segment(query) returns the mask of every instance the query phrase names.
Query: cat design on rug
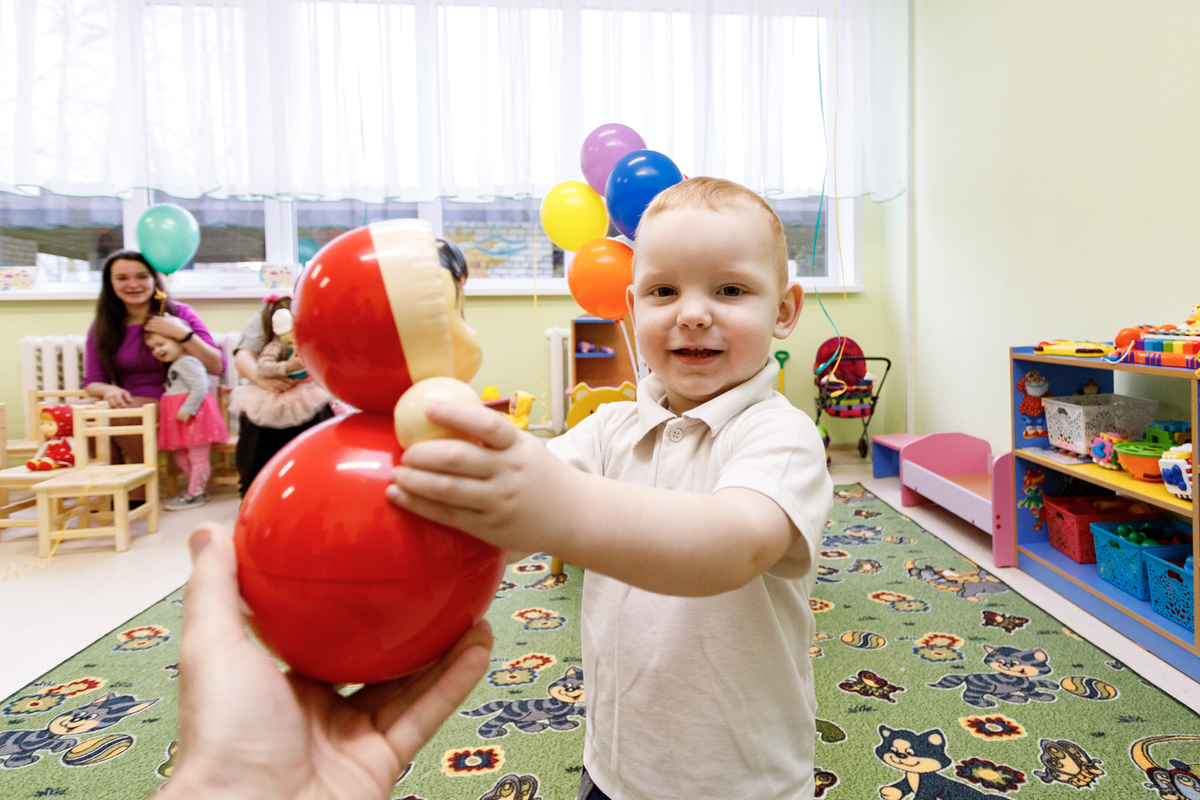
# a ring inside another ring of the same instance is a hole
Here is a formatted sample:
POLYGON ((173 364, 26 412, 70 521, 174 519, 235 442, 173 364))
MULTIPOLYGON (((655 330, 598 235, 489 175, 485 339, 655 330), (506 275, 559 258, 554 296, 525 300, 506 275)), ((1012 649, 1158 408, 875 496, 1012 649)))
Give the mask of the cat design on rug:
POLYGON ((925 557, 909 560, 905 565, 909 577, 922 581, 938 590, 952 593, 956 596, 971 601, 979 602, 985 599, 985 595, 1008 592, 1008 587, 992 574, 968 559, 959 557, 953 560, 966 564, 966 568, 936 567, 929 563, 919 564, 925 557))
POLYGON ((493 719, 484 722, 477 731, 479 736, 486 739, 503 737, 508 733, 506 726, 511 723, 516 729, 528 733, 537 733, 550 728, 560 731, 572 730, 580 725, 577 721, 571 720, 570 716, 585 718, 583 675, 581 667, 572 666, 568 668, 563 677, 550 684, 547 690, 548 698, 508 700, 496 700, 474 709, 459 711, 462 716, 485 716, 497 714, 493 719))
POLYGON ((841 534, 825 535, 822 540, 822 547, 828 547, 875 545, 881 542, 884 531, 883 526, 872 526, 861 524, 845 525, 841 534))
POLYGON ((874 752, 883 763, 904 773, 904 777, 896 783, 880 788, 879 793, 882 800, 900 800, 912 794, 913 800, 975 800, 997 796, 982 793, 967 784, 960 783, 938 773, 953 763, 945 751, 945 737, 940 729, 932 729, 920 734, 904 729, 893 729, 880 725, 878 730, 882 740, 874 752))
POLYGON ((1057 691, 1060 687, 1056 682, 1039 678, 1052 672, 1046 652, 1040 649, 1025 650, 1009 647, 994 647, 984 643, 984 664, 994 672, 946 675, 937 682, 928 684, 932 688, 951 689, 965 684, 962 700, 976 708, 992 708, 997 704, 988 699, 987 694, 1007 703, 1022 704, 1032 701, 1053 702, 1057 697, 1041 690, 1057 691))
POLYGON ((111 727, 126 717, 144 710, 161 698, 139 701, 131 695, 120 695, 109 693, 90 703, 58 716, 43 729, 10 730, 0 731, 0 766, 7 768, 20 768, 34 763, 40 759, 38 750, 46 750, 56 753, 68 750, 78 744, 79 740, 73 736, 111 727))

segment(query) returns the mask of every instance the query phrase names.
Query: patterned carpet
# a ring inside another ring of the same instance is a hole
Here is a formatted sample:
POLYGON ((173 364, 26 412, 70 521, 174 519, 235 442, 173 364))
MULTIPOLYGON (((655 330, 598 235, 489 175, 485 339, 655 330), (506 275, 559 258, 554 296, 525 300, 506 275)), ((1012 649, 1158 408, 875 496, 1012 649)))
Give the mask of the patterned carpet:
MULTIPOLYGON (((842 486, 826 526, 815 606, 818 634, 813 644, 819 705, 818 796, 837 798, 892 798, 1065 797, 1200 800, 1200 718, 859 486, 842 486)), ((550 576, 548 558, 538 556, 511 567, 488 615, 496 634, 492 671, 401 778, 393 797, 429 800, 571 800, 578 782, 583 731, 578 627, 581 574, 570 566, 562 583, 550 576)), ((170 773, 178 706, 176 676, 182 603, 178 590, 0 704, 0 788, 4 797, 138 798, 153 794, 170 773), (81 711, 94 712, 98 723, 82 734, 62 733, 63 718, 81 711)), ((712 796, 739 796, 735 785, 712 796)))

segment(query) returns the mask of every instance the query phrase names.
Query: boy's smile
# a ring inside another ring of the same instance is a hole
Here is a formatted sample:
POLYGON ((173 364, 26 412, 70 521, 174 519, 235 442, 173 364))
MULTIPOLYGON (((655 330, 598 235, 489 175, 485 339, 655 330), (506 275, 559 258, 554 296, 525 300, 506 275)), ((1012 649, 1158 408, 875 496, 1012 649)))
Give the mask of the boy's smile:
POLYGON ((643 359, 665 384, 670 409, 676 413, 688 411, 752 377, 768 362, 771 338, 785 338, 794 326, 804 294, 797 284, 782 288, 776 265, 772 263, 768 227, 761 211, 738 204, 719 211, 704 208, 680 207, 662 211, 645 222, 638 234, 633 284, 626 293, 643 359))

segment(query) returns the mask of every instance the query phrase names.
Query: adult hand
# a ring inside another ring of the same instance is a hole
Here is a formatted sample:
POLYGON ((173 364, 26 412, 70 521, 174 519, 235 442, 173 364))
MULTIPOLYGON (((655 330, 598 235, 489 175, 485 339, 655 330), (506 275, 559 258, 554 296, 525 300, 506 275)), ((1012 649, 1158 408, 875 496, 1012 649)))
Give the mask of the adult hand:
POLYGON ((168 314, 150 316, 143 325, 144 331, 152 332, 177 341, 182 339, 191 332, 192 328, 179 318, 168 314))
POLYGON ((480 621, 439 662, 412 676, 367 687, 344 699, 329 685, 281 669, 246 634, 237 591, 235 553, 229 532, 208 522, 192 532, 193 574, 187 585, 180 662, 180 759, 178 769, 159 797, 252 798, 389 798, 402 771, 450 714, 459 706, 487 670, 492 637, 488 623, 480 621))
POLYGON ((133 406, 133 397, 130 392, 118 386, 109 386, 104 392, 101 398, 103 401, 107 402, 110 408, 129 408, 133 406))
POLYGON ((571 510, 566 498, 577 496, 576 481, 581 474, 555 458, 535 436, 519 430, 498 413, 486 407, 432 402, 426 410, 430 422, 461 431, 483 445, 460 439, 442 439, 419 442, 403 452, 401 464, 394 471, 385 495, 396 505, 430 519, 464 531, 510 552, 558 552, 556 538, 570 528, 562 516, 571 510))
POLYGON ((272 392, 281 393, 290 390, 297 381, 284 377, 267 377, 256 374, 251 380, 259 387, 272 392))

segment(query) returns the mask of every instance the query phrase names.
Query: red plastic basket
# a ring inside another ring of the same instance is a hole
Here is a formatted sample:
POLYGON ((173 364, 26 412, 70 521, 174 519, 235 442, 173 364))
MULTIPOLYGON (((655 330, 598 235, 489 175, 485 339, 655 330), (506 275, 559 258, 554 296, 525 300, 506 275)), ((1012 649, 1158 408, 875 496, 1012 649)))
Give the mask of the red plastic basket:
POLYGON ((1159 513, 1148 505, 1119 496, 1044 497, 1045 515, 1050 543, 1057 549, 1078 563, 1096 563, 1095 545, 1090 525, 1095 522, 1121 522, 1140 521, 1159 518, 1159 513))

